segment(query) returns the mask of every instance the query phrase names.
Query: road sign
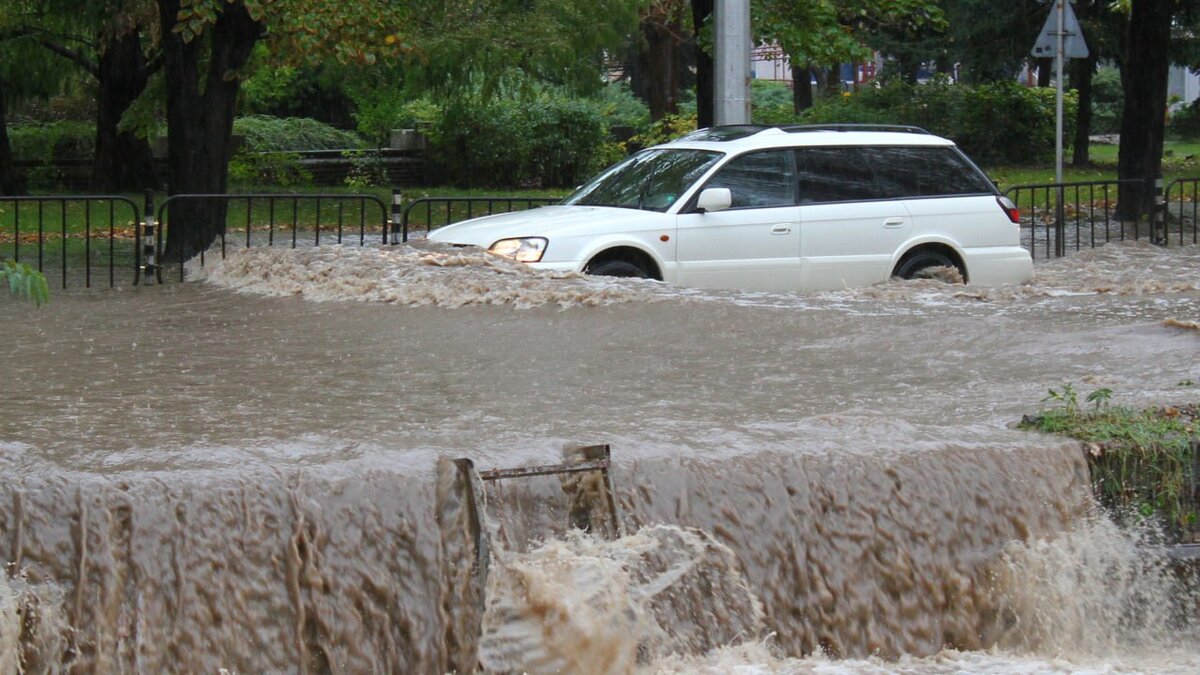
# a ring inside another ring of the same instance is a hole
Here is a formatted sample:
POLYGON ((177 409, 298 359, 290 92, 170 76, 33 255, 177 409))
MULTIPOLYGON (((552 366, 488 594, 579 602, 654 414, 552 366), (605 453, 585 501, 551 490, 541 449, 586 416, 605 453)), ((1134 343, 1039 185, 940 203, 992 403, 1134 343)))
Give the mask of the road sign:
MULTIPOLYGON (((1069 58, 1087 58, 1089 52, 1082 33, 1081 28, 1070 3, 1065 2, 1062 25, 1064 57, 1069 58)), ((1051 5, 1051 10, 1034 46, 1031 51, 1032 56, 1039 58, 1054 58, 1057 50, 1058 24, 1056 13, 1057 1, 1051 5)))

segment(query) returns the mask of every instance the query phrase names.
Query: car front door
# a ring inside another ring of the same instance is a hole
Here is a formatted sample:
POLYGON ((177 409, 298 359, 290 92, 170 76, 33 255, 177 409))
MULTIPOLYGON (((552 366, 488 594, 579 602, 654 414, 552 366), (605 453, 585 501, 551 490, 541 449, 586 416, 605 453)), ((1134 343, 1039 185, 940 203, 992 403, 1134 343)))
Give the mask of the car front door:
POLYGON ((730 208, 717 212, 699 213, 687 208, 677 218, 677 257, 679 280, 683 285, 713 288, 732 288, 752 290, 799 290, 800 234, 798 208, 795 202, 795 177, 792 153, 789 149, 749 153, 733 159, 716 173, 703 188, 729 188, 732 200, 730 208))

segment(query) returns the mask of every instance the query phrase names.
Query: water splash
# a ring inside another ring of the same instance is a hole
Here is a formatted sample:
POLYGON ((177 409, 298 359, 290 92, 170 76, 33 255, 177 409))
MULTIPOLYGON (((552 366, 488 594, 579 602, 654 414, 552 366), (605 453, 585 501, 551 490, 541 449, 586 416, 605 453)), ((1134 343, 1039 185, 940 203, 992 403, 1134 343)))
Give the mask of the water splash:
POLYGON ((70 632, 63 605, 63 592, 53 583, 30 583, 22 574, 10 579, 0 572, 0 673, 60 673, 69 669, 70 660, 63 655, 68 653, 70 632))
POLYGON ((472 305, 509 305, 522 309, 547 305, 564 307, 593 306, 649 301, 662 296, 653 292, 652 282, 640 281, 621 283, 606 278, 586 277, 578 274, 545 272, 477 249, 454 248, 429 242, 388 247, 325 246, 301 249, 269 248, 232 249, 224 258, 211 254, 205 267, 192 266, 193 274, 213 284, 242 292, 273 296, 299 296, 316 301, 346 300, 450 308, 472 305))
POLYGON ((1180 577, 1165 554, 1154 544, 1161 536, 1146 527, 1123 528, 1103 516, 1094 516, 1055 536, 1007 546, 991 572, 1000 607, 990 641, 1013 651, 1088 659, 1108 659, 1133 652, 1150 654, 1199 639, 1200 595, 1180 577))
POLYGON ((718 646, 756 637, 764 630, 762 605, 751 591, 730 550, 700 530, 661 525, 609 542, 576 531, 524 554, 501 554, 488 582, 488 608, 484 616, 480 655, 483 666, 490 672, 632 674, 637 663, 674 654, 702 653, 718 646))

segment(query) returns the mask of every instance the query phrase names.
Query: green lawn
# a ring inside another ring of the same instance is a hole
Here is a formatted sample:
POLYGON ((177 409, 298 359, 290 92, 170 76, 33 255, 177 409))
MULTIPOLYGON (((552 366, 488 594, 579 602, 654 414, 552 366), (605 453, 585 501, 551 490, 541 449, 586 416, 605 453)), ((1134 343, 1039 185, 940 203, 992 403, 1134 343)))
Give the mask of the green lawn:
MULTIPOLYGON (((1069 148, 1065 156, 1064 182, 1082 182, 1108 180, 1116 180, 1118 146, 1092 143, 1089 149, 1090 164, 1085 167, 1074 167, 1070 165, 1071 157, 1069 148)), ((1164 148, 1164 178, 1167 183, 1177 179, 1200 177, 1200 142, 1166 141, 1164 148)), ((1051 164, 1047 166, 1006 166, 984 167, 985 171, 1003 191, 1017 185, 1053 183, 1055 178, 1055 167, 1051 164)))

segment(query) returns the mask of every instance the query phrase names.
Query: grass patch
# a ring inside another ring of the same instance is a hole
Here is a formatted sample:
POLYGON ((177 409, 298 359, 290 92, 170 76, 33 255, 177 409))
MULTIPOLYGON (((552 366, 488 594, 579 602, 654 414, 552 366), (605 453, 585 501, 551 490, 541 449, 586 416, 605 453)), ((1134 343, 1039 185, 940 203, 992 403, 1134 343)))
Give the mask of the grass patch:
POLYGON ((1052 391, 1046 400, 1058 401, 1061 406, 1022 420, 1020 427, 1069 436, 1084 442, 1094 492, 1103 506, 1117 514, 1132 514, 1159 521, 1173 537, 1183 541, 1200 540, 1200 495, 1197 490, 1200 477, 1197 450, 1200 445, 1200 405, 1139 409, 1107 406, 1110 390, 1100 389, 1089 394, 1082 409, 1078 401, 1078 394, 1070 384, 1052 391))
MULTIPOLYGON (((1070 150, 1066 149, 1063 177, 1065 182, 1083 182, 1117 180, 1118 145, 1092 144, 1089 149, 1090 165, 1076 168, 1070 164, 1071 159, 1070 150)), ((1176 179, 1196 177, 1200 172, 1200 142, 1169 140, 1164 143, 1163 165, 1164 179, 1167 184, 1176 179)), ((999 166, 985 167, 985 171, 1003 191, 1017 185, 1055 183, 1055 169, 1052 164, 1047 166, 999 166)))

